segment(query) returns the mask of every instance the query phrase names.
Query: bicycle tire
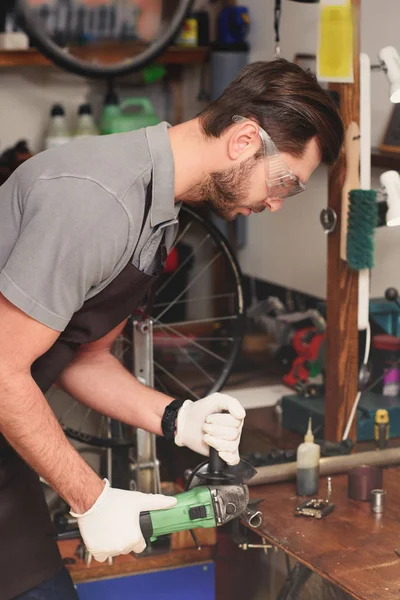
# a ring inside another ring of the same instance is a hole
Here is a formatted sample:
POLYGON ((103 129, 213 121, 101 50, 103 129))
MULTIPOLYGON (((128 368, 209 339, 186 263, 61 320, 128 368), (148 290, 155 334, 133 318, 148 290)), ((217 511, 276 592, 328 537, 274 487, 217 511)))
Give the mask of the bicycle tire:
POLYGON ((148 65, 154 62, 172 42, 181 28, 193 5, 194 0, 181 0, 167 29, 160 38, 138 55, 129 60, 120 62, 112 66, 98 65, 81 61, 66 52, 54 42, 46 32, 43 26, 34 18, 31 10, 24 0, 15 0, 15 6, 22 28, 40 52, 56 65, 65 70, 80 76, 91 78, 104 79, 127 75, 141 70, 148 65))
POLYGON ((220 375, 218 379, 208 392, 208 394, 220 391, 230 375, 231 371, 240 349, 242 341, 245 323, 245 308, 243 290, 243 277, 241 269, 237 259, 227 239, 221 232, 209 219, 204 217, 199 213, 187 206, 183 206, 181 210, 183 214, 189 214, 193 220, 197 220, 198 223, 201 223, 204 229, 208 230, 214 241, 224 254, 226 259, 229 261, 236 283, 237 289, 237 299, 236 310, 238 315, 236 333, 236 337, 229 360, 220 375))
MULTIPOLYGON (((245 309, 243 293, 243 277, 239 264, 229 243, 225 237, 220 231, 210 220, 191 208, 183 206, 180 213, 180 217, 187 218, 200 225, 210 236, 213 242, 223 255, 230 267, 232 276, 236 286, 235 309, 236 314, 234 323, 235 335, 230 351, 229 359, 227 360, 218 377, 205 395, 220 391, 229 376, 241 346, 245 322, 245 309)), ((60 423, 65 433, 68 437, 77 441, 86 443, 93 446, 107 448, 129 447, 135 444, 133 437, 131 435, 127 438, 120 435, 116 435, 111 437, 105 437, 89 434, 70 427, 61 420, 60 423)), ((131 427, 115 421, 115 428, 122 432, 124 427, 131 427)))

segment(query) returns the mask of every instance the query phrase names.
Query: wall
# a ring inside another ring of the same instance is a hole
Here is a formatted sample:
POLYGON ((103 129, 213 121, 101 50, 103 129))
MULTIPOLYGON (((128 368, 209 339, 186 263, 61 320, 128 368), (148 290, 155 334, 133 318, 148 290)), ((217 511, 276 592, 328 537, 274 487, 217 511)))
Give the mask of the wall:
MULTIPOLYGON (((247 248, 240 253, 240 260, 244 271, 249 274, 282 285, 321 297, 326 296, 326 238, 319 224, 319 212, 327 205, 327 169, 321 166, 313 176, 308 189, 303 195, 288 201, 280 213, 249 216, 249 242, 247 248)), ((361 50, 368 53, 372 62, 376 62, 377 51, 385 45, 395 45, 400 51, 400 3, 396 0, 362 0, 361 50)), ((318 5, 295 3, 283 0, 282 5, 281 49, 283 58, 293 59, 296 53, 315 53, 317 42, 318 5)), ((396 261, 400 248, 400 228, 379 228, 376 237, 376 265, 372 278, 372 296, 381 296, 387 286, 394 285, 400 287, 400 272, 396 261)), ((252 31, 251 35, 252 51, 251 60, 271 60, 274 54, 273 13, 274 0, 247 0, 251 13, 252 31)), ((384 73, 372 73, 372 133, 374 146, 379 144, 392 108, 388 98, 388 87, 384 73)), ((380 172, 374 169, 374 185, 378 185, 378 176, 380 172)))

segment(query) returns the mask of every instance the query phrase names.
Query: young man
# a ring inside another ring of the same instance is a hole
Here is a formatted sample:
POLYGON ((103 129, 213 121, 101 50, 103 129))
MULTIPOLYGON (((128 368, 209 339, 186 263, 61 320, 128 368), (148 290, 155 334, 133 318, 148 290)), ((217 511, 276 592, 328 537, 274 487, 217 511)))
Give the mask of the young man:
POLYGON ((64 600, 77 598, 67 572, 63 570, 37 475, 42 475, 70 506, 87 547, 97 560, 146 548, 137 522, 140 511, 173 507, 174 499, 111 488, 86 464, 65 437, 43 395, 55 381, 80 402, 111 417, 161 435, 206 456, 212 445, 230 465, 239 462, 238 447, 245 414, 237 400, 217 393, 196 402, 173 402, 172 398, 139 384, 108 351, 129 315, 144 298, 174 240, 181 201, 203 202, 227 220, 265 210, 277 211, 287 197, 303 191, 312 172, 322 160, 330 165, 336 160, 343 140, 343 127, 334 103, 312 77, 295 65, 279 59, 271 63, 259 62, 245 67, 234 82, 197 118, 170 128, 165 123, 139 131, 78 141, 40 154, 25 162, 0 189, 0 430, 4 436, 0 440, 0 582, 2 600, 38 598, 64 600))

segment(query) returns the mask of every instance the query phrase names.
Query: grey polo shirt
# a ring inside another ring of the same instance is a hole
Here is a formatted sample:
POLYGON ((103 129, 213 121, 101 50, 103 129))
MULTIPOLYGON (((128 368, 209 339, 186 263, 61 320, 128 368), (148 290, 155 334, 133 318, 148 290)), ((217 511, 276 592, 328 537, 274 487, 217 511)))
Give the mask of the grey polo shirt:
POLYGON ((35 319, 53 329, 62 331, 85 300, 97 294, 111 282, 131 259, 136 267, 149 274, 153 272, 156 253, 164 231, 167 250, 171 247, 177 231, 177 221, 180 205, 174 203, 174 164, 166 123, 128 133, 82 139, 38 154, 19 167, 0 189, 0 291, 10 302, 35 319), (141 236, 146 192, 152 180, 152 205, 141 236))

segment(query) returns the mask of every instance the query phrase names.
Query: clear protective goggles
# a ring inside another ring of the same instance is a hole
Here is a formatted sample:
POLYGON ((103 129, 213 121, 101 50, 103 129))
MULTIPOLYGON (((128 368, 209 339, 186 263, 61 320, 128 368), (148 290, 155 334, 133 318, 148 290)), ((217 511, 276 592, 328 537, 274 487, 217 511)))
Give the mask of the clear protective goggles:
MULTIPOLYGON (((269 198, 278 198, 282 199, 294 196, 304 191, 306 188, 305 184, 296 176, 283 160, 280 152, 267 132, 259 126, 259 133, 263 146, 265 159, 264 161, 266 176, 266 181, 269 198)), ((236 123, 241 123, 250 119, 238 115, 232 116, 232 121, 236 123)))

